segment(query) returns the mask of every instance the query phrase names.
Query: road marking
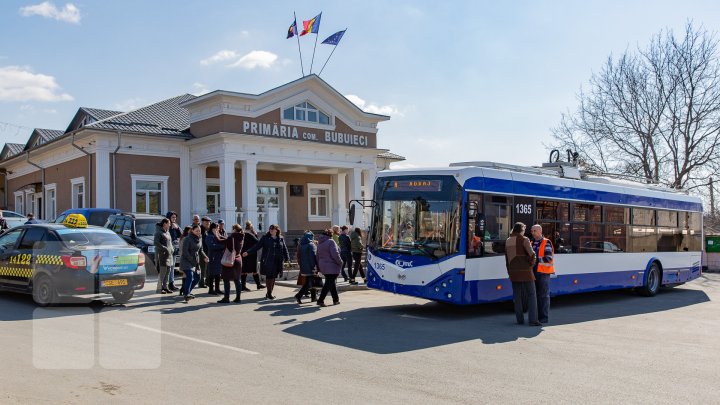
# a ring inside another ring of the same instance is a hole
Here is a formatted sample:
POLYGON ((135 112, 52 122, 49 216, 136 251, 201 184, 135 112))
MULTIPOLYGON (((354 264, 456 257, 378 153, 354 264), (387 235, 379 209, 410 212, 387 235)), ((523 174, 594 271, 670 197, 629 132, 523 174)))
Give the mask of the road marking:
POLYGON ((401 317, 415 319, 428 320, 432 320, 432 318, 417 316, 412 315, 402 314, 401 317))
POLYGON ((125 325, 153 332, 187 340, 198 343, 206 344, 212 346, 221 348, 246 354, 253 355, 259 355, 260 353, 244 349, 226 345, 204 340, 182 335, 170 332, 152 328, 137 324, 133 323, 125 323, 125 325))

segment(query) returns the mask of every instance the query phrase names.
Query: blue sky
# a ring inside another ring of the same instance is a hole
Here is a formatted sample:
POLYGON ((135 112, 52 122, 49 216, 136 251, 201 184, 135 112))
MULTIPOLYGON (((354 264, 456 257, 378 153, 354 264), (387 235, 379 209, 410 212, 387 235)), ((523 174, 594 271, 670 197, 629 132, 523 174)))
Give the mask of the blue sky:
MULTIPOLYGON (((454 1, 274 2, 235 1, 189 2, 167 1, 85 1, 79 2, 0 1, 0 142, 25 143, 33 128, 65 129, 79 106, 127 110, 185 93, 197 94, 218 89, 256 94, 301 77, 296 40, 284 38, 295 10, 299 24, 323 11, 313 73, 317 72, 334 47, 318 43, 338 30, 349 28, 321 77, 368 111, 389 114, 392 120, 380 124, 379 146, 408 157, 407 166, 444 166, 453 161, 488 160, 518 164, 538 164, 547 160, 550 129, 558 123, 562 112, 575 108, 577 92, 611 55, 644 44, 664 27, 680 32, 688 19, 713 31, 720 21, 720 5, 712 1, 552 1, 454 1)), ((315 34, 301 37, 306 74, 309 66, 315 34)))

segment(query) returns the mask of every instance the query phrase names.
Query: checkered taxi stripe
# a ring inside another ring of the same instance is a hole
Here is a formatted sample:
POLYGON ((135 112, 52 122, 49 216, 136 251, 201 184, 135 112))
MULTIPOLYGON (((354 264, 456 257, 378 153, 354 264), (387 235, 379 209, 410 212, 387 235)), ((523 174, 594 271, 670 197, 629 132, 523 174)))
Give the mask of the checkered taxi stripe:
POLYGON ((0 276, 20 277, 23 278, 32 278, 32 269, 28 268, 24 268, 8 267, 2 266, 0 269, 0 276))
POLYGON ((35 264, 39 264, 62 265, 63 263, 61 257, 62 256, 54 255, 38 255, 36 256, 35 257, 35 264))

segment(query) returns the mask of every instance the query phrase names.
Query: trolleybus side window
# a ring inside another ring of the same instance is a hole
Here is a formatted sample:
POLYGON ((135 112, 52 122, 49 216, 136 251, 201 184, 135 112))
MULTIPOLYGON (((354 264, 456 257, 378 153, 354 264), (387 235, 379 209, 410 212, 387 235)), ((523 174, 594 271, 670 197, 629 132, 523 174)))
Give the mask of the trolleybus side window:
POLYGON ((536 200, 536 215, 535 222, 541 225, 543 229, 543 234, 552 242, 555 253, 572 253, 569 214, 569 203, 565 202, 544 200, 536 200))
POLYGON ((485 195, 484 204, 485 226, 485 231, 482 237, 484 245, 484 255, 497 255, 504 254, 506 240, 509 236, 512 226, 511 222, 513 205, 512 197, 491 195, 485 195))
POLYGON ((572 207, 573 216, 572 221, 572 244, 574 253, 601 253, 605 251, 603 238, 604 234, 602 222, 601 206, 597 204, 584 204, 574 203, 572 207))
POLYGON ((606 246, 605 252, 618 252, 627 251, 627 225, 629 222, 629 208, 610 206, 604 206, 605 238, 604 238, 606 246))
POLYGON ((658 238, 656 224, 655 210, 651 209, 637 208, 633 208, 631 225, 629 230, 628 247, 628 251, 633 252, 653 252, 657 251, 657 246, 658 238))
POLYGON ((484 235, 485 225, 485 219, 483 211, 482 213, 483 203, 482 194, 476 193, 468 193, 468 213, 467 246, 467 257, 479 257, 483 256, 483 251, 484 245, 482 239, 484 235))

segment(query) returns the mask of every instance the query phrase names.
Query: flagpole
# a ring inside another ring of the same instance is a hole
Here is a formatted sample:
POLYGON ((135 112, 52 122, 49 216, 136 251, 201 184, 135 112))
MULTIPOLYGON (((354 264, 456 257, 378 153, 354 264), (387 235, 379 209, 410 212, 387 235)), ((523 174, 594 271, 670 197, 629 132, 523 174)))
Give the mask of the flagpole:
POLYGON ((298 45, 298 49, 300 58, 301 66, 302 77, 304 77, 304 70, 302 57, 299 39, 299 34, 297 31, 297 21, 296 14, 294 11, 294 23, 295 35, 297 39, 298 45))
MULTIPOLYGON (((328 57, 326 61, 321 69, 321 70, 318 74, 319 77, 321 74, 328 62, 331 57, 339 44, 336 44, 333 50, 329 56, 328 57)), ((347 31, 347 27, 344 31, 345 32, 347 31)))
POLYGON ((317 44, 319 33, 319 28, 318 31, 316 34, 316 39, 313 51, 313 54, 311 62, 310 74, 312 74, 312 67, 313 67, 315 51, 317 44))

